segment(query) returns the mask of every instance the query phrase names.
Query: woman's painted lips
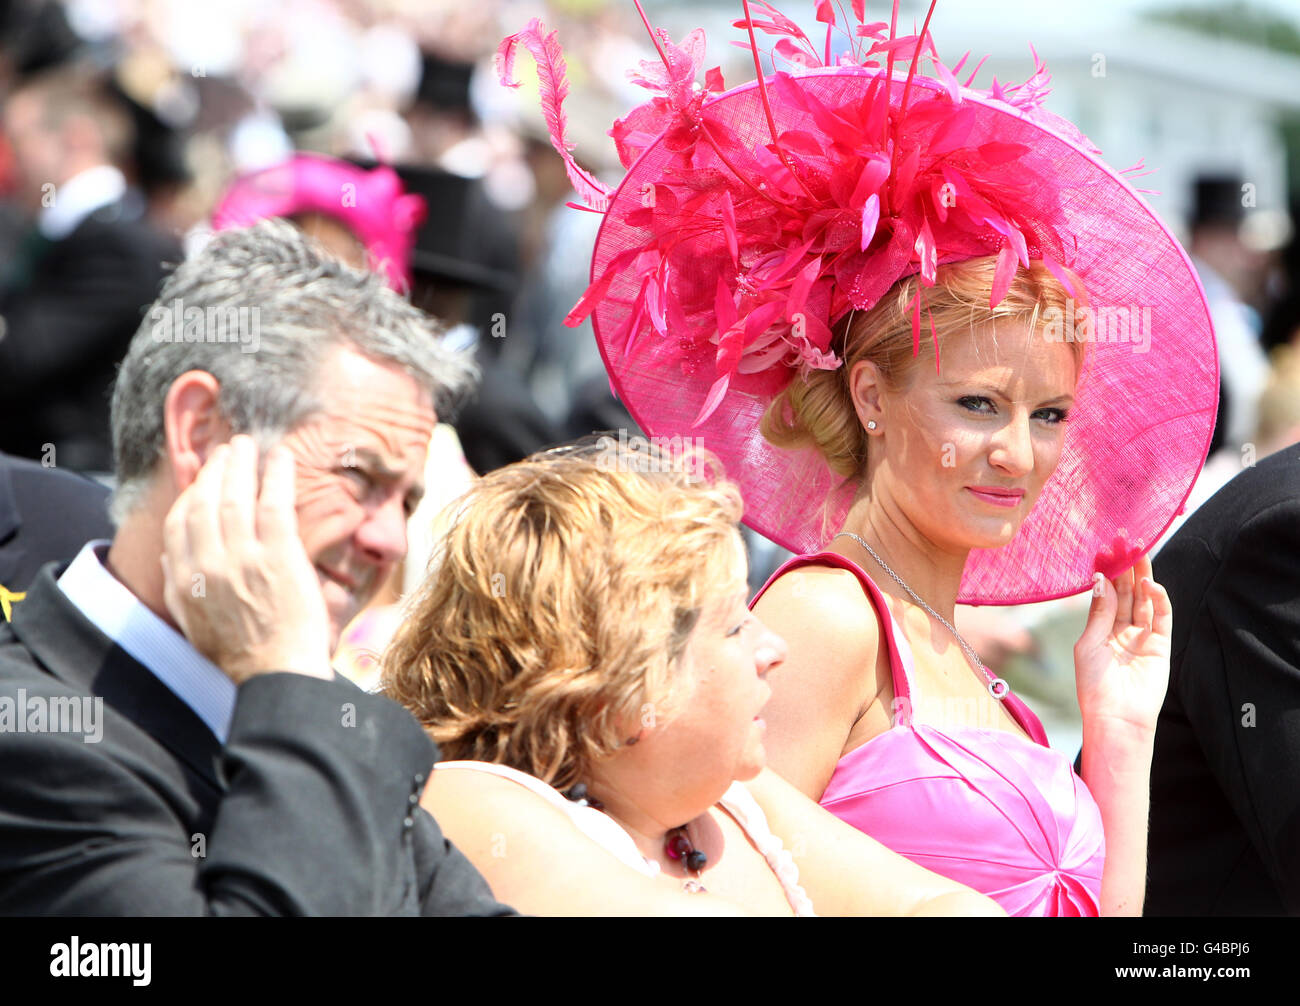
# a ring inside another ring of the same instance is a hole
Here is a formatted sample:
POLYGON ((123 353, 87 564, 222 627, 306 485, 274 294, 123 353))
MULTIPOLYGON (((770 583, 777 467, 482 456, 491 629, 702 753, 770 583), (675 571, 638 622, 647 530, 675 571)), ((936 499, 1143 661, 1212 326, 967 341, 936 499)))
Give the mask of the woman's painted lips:
POLYGON ((979 499, 992 505, 1007 508, 1013 508, 1019 505, 1025 494, 1025 489, 1005 489, 987 486, 967 486, 966 489, 979 499))

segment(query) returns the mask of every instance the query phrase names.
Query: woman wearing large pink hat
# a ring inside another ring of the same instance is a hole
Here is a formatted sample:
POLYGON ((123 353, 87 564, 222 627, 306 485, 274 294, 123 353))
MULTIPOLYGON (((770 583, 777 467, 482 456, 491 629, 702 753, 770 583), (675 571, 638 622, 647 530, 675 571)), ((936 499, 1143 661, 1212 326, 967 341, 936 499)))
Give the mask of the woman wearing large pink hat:
MULTIPOLYGON (((1136 192, 1072 125, 1042 108, 1049 79, 1042 64, 1025 84, 971 89, 975 74, 940 62, 926 22, 917 36, 899 36, 896 20, 868 24, 860 0, 848 25, 839 6, 819 1, 817 32, 806 33, 766 3, 745 4, 744 28, 761 79, 727 90, 716 68, 696 82, 705 54, 700 31, 675 46, 661 30, 652 34, 661 59, 633 76, 656 94, 611 129, 628 175, 612 192, 571 164, 576 189, 604 215, 588 290, 572 318, 591 316, 615 390, 652 438, 689 437, 717 454, 744 492, 747 524, 799 554, 756 597, 754 611, 791 645, 765 715, 771 765, 831 811, 917 862, 987 893, 1014 915, 1139 914, 1144 889, 1148 773, 1157 713, 1167 684, 1171 611, 1144 555, 1180 510, 1207 452, 1217 405, 1217 357, 1203 293, 1183 250, 1136 192), (1074 656, 1084 738, 1082 780, 1047 743, 1041 724, 952 627, 956 603, 1013 604, 1073 595, 1092 587, 1094 602, 1074 656), (762 70, 760 37, 771 43, 772 73, 762 70)), ((503 72, 518 43, 538 54, 555 143, 564 155, 562 60, 536 23, 502 45, 503 72)))

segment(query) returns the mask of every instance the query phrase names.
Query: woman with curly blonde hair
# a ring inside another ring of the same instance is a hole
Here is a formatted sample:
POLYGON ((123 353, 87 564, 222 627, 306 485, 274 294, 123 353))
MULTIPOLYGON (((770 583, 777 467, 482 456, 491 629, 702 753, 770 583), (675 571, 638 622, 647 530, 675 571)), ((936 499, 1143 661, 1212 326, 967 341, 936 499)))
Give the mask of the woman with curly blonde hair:
POLYGON ((463 499, 407 621, 384 658, 384 691, 413 711, 451 761, 438 763, 423 802, 503 899, 536 914, 733 914, 892 913, 997 914, 994 904, 905 861, 827 813, 764 769, 762 710, 771 692, 764 678, 784 658, 784 643, 747 611, 746 560, 737 527, 742 501, 708 455, 627 451, 606 437, 599 444, 542 454, 487 475, 463 499))

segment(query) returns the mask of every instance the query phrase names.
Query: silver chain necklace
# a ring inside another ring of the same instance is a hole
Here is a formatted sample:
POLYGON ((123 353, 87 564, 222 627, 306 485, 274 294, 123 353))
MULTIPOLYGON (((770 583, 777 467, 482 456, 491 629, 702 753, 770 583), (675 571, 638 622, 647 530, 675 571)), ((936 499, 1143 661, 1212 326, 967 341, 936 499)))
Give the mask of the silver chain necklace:
MULTIPOLYGON (((987 677, 987 671, 977 654, 951 623, 936 611, 919 596, 876 552, 863 538, 853 532, 843 531, 834 537, 846 536, 854 540, 864 548, 881 568, 927 613, 946 627, 960 645, 974 668, 981 677, 987 677)), ((1005 680, 997 676, 988 681, 987 687, 990 695, 996 700, 1001 700, 1010 690, 1005 680)))

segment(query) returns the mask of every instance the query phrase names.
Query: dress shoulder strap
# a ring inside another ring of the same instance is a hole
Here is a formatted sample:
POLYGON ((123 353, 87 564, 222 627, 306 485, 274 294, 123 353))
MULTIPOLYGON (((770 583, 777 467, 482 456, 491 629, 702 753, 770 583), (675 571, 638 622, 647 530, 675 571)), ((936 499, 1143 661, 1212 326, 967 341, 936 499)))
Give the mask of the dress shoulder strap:
POLYGON ((761 853, 780 882, 796 917, 815 917, 814 905, 798 880, 798 868, 789 850, 785 849, 780 838, 771 831, 763 810, 743 783, 734 782, 718 802, 740 826, 761 853))
POLYGON ((887 646, 896 705, 895 722, 910 723, 913 700, 911 651, 906 639, 902 636, 879 589, 864 570, 850 559, 835 552, 825 551, 818 553, 793 557, 776 570, 750 602, 751 609, 773 583, 788 572, 801 567, 814 565, 829 566, 847 570, 857 577, 876 614, 881 636, 887 646))
POLYGON ((444 770, 453 769, 475 771, 498 776, 512 781, 528 789, 558 808, 568 812, 577 805, 567 799, 553 787, 541 780, 527 773, 502 764, 471 760, 438 761, 434 766, 435 770, 444 770))

